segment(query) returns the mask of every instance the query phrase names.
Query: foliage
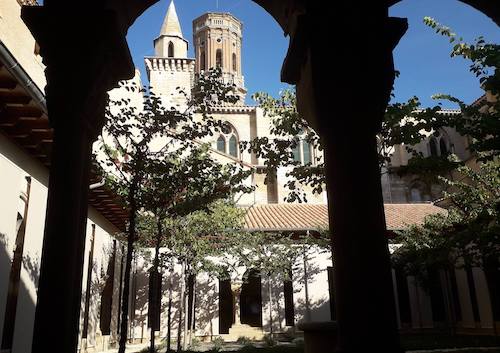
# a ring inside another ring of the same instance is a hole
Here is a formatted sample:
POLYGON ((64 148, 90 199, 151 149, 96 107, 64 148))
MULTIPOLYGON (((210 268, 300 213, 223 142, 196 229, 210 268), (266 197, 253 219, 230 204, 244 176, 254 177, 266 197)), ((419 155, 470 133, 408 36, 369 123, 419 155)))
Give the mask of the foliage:
POLYGON ((457 265, 457 258, 463 259, 463 265, 482 266, 491 259, 498 259, 500 252, 500 167, 498 162, 488 162, 480 165, 478 170, 466 166, 458 167, 459 175, 457 181, 443 178, 443 182, 447 184, 450 191, 444 195, 451 204, 446 214, 440 214, 427 217, 422 225, 414 225, 401 232, 396 241, 400 246, 393 255, 394 265, 403 267, 408 274, 415 275, 425 285, 427 278, 427 269, 434 267, 449 268, 457 265))
POLYGON ((324 165, 321 156, 316 156, 303 166, 293 155, 298 152, 300 142, 309 143, 312 148, 322 150, 318 135, 297 112, 295 90, 287 89, 281 92, 279 98, 274 98, 266 93, 256 93, 253 98, 263 110, 265 115, 271 119, 270 137, 258 137, 250 141, 240 141, 242 148, 247 150, 251 153, 255 153, 256 157, 263 159, 266 170, 266 184, 269 176, 274 174, 280 168, 287 168, 287 176, 291 177, 285 185, 290 191, 285 200, 289 202, 307 202, 306 195, 302 188, 306 186, 311 187, 318 194, 322 192, 325 184, 324 175, 324 165))
POLYGON ((469 106, 459 99, 448 94, 437 94, 433 98, 445 100, 458 104, 462 112, 462 119, 455 119, 447 126, 453 126, 463 135, 469 136, 472 140, 469 147, 472 152, 480 153, 480 160, 492 160, 500 154, 500 102, 498 98, 500 87, 500 44, 487 43, 483 37, 477 38, 473 44, 468 44, 448 27, 442 25, 430 17, 425 17, 423 22, 440 34, 449 38, 450 43, 454 43, 450 57, 461 57, 471 62, 469 70, 477 77, 482 88, 487 92, 485 98, 469 106))
POLYGON ((222 337, 218 336, 212 339, 213 348, 211 350, 215 352, 217 352, 221 351, 225 343, 224 339, 222 337))
POLYGON ((174 219, 169 219, 167 223, 167 232, 169 235, 165 240, 163 245, 169 249, 165 254, 167 256, 172 255, 179 261, 184 261, 188 264, 187 273, 194 275, 203 271, 208 274, 214 276, 218 276, 222 271, 220 265, 213 259, 222 254, 223 248, 222 244, 228 236, 239 232, 243 223, 243 210, 237 207, 230 202, 220 200, 210 204, 206 210, 199 210, 191 213, 183 217, 178 217, 174 219))
POLYGON ((127 238, 128 246, 125 271, 125 294, 122 303, 122 334, 120 338, 120 353, 125 351, 126 329, 128 314, 128 289, 133 247, 138 238, 137 227, 137 217, 142 214, 139 227, 143 235, 155 236, 157 248, 154 263, 154 270, 158 267, 163 221, 168 214, 185 214, 204 207, 215 199, 227 197, 231 192, 245 190, 239 185, 249 174, 236 167, 223 167, 209 158, 208 147, 201 144, 198 140, 211 135, 225 127, 225 123, 215 119, 209 114, 213 106, 236 101, 237 97, 232 94, 234 88, 221 82, 221 69, 214 69, 198 77, 191 96, 181 91, 187 101, 183 113, 174 108, 168 109, 155 94, 144 89, 137 92, 138 87, 125 82, 124 89, 135 94, 143 94, 142 106, 133 105, 130 97, 110 102, 106 112, 107 120, 104 131, 100 139, 101 154, 97 157, 107 174, 107 183, 115 193, 122 197, 129 211, 128 234, 127 238), (153 216, 157 231, 152 230, 152 220, 146 220, 147 216, 153 216))
MULTIPOLYGON (((443 99, 459 104, 463 114, 443 114, 439 103, 436 107, 422 109, 419 98, 413 97, 403 103, 392 103, 388 105, 378 138, 379 167, 382 173, 387 165, 391 171, 390 161, 396 145, 403 145, 412 157, 412 163, 396 171, 401 175, 408 174, 418 174, 428 186, 436 182, 439 175, 446 175, 458 166, 454 161, 450 162, 447 155, 426 157, 419 153, 412 147, 427 138, 433 133, 444 127, 454 127, 462 135, 471 137, 470 151, 475 152, 482 152, 481 159, 486 160, 498 155, 500 148, 500 103, 496 98, 483 101, 479 104, 467 105, 450 95, 435 95, 435 99, 443 99)), ((317 155, 311 163, 302 164, 293 157, 299 146, 300 141, 310 143, 312 147, 322 152, 321 142, 318 136, 300 116, 297 111, 295 91, 288 89, 281 92, 279 98, 274 98, 266 93, 257 93, 253 97, 263 109, 265 115, 271 118, 271 137, 260 137, 250 141, 242 141, 242 147, 254 152, 258 158, 264 158, 267 176, 273 175, 280 168, 286 168, 288 180, 285 185, 289 192, 285 200, 289 202, 308 202, 304 188, 310 188, 314 194, 320 194, 324 189, 325 184, 323 159, 317 155)), ((450 37, 450 42, 455 43, 451 56, 460 56, 471 61, 470 69, 479 79, 481 85, 492 97, 497 97, 500 84, 500 58, 499 45, 486 43, 482 37, 478 38, 474 44, 467 44, 450 29, 439 24, 433 19, 426 17, 423 21, 438 33, 450 37)))
POLYGON ((252 340, 249 338, 245 336, 239 336, 236 341, 238 344, 245 345, 252 345, 252 340))
POLYGON ((274 339, 272 335, 268 334, 266 334, 263 338, 264 344, 268 347, 272 347, 276 345, 277 343, 278 342, 274 339))
POLYGON ((426 157, 416 155, 408 160, 407 165, 398 167, 394 172, 400 176, 409 175, 417 175, 419 181, 423 182, 429 189, 426 194, 431 194, 430 186, 440 182, 440 176, 450 176, 453 171, 463 164, 455 155, 430 156, 426 157))
MULTIPOLYGON (((259 158, 263 158, 267 176, 273 175, 280 168, 286 168, 288 180, 284 186, 290 190, 284 201, 291 202, 308 202, 304 188, 310 188, 313 194, 319 194, 323 191, 325 186, 324 163, 321 155, 322 149, 319 136, 297 112, 295 92, 289 89, 281 92, 279 98, 274 98, 265 93, 257 93, 253 97, 271 120, 271 137, 261 137, 248 141, 241 141, 242 147, 255 154, 259 158), (302 164, 294 158, 294 153, 301 142, 309 144, 320 152, 310 163, 302 164)), ((427 138, 433 132, 444 126, 448 126, 450 117, 440 113, 441 107, 437 107, 422 109, 418 97, 413 97, 404 103, 392 103, 387 108, 380 132, 377 136, 378 145, 377 150, 379 157, 379 169, 384 172, 384 167, 388 165, 394 152, 394 146, 399 144, 405 146, 408 152, 414 156, 424 158, 411 147, 427 138)), ((434 158, 439 159, 441 164, 446 164, 447 156, 434 158)))

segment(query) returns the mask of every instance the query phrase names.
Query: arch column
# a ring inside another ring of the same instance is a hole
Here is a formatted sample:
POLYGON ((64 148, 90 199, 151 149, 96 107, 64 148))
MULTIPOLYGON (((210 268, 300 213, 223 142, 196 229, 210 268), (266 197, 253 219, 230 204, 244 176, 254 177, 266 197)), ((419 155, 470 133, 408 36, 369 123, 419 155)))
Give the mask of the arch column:
POLYGON ((99 134, 104 123, 104 114, 107 101, 107 91, 115 86, 119 80, 134 77, 134 68, 125 38, 127 29, 142 12, 156 1, 148 0, 140 3, 130 0, 117 3, 92 1, 75 4, 77 10, 68 12, 66 2, 55 0, 46 0, 43 7, 22 7, 22 16, 39 44, 47 78, 46 98, 50 123, 54 130, 54 139, 52 147, 47 205, 33 337, 32 352, 76 353, 79 326, 88 203, 89 177, 92 143, 99 134))
MULTIPOLYGON (((335 3, 334 8, 327 11, 322 2, 289 1, 285 4, 271 0, 255 0, 270 11, 290 37, 290 44, 282 70, 282 81, 297 84, 297 103, 299 112, 321 136, 324 151, 328 198, 329 222, 334 258, 336 309, 338 324, 338 340, 336 352, 347 353, 381 351, 391 353, 402 352, 398 336, 389 252, 387 243, 384 211, 376 139, 390 95, 394 77, 392 50, 407 28, 406 20, 389 18, 387 4, 383 2, 362 3, 343 0, 335 3), (331 55, 326 55, 325 43, 334 43, 340 50, 331 55)), ((324 352, 331 351, 331 347, 324 346, 324 352)))

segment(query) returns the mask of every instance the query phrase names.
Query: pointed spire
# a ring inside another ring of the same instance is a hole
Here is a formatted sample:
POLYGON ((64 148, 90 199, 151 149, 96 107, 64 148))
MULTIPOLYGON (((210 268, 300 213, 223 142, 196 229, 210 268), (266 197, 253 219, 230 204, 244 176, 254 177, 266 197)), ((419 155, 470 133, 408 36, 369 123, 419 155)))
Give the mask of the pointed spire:
POLYGON ((164 35, 177 36, 183 38, 181 28, 176 11, 175 5, 173 0, 171 0, 168 10, 161 29, 160 36, 164 35))

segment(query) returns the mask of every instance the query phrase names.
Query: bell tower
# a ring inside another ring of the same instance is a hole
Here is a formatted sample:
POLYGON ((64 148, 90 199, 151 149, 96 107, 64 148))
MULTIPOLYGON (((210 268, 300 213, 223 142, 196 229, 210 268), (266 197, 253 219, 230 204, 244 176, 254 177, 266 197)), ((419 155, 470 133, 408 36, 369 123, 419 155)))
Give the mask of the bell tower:
POLYGON ((195 65, 195 73, 199 73, 214 67, 220 67, 222 71, 224 81, 229 84, 234 84, 236 88, 236 93, 240 98, 239 104, 244 104, 245 96, 247 91, 244 85, 244 78, 242 74, 241 59, 242 31, 242 23, 232 15, 228 13, 215 13, 211 12, 202 15, 193 21, 193 43, 195 51, 196 64, 195 65))
POLYGON ((186 104, 186 94, 189 98, 194 78, 194 72, 195 60, 187 57, 188 46, 188 42, 183 36, 180 23, 177 14, 174 1, 172 0, 169 6, 158 37, 154 41, 155 56, 151 57, 145 57, 146 68, 151 88, 157 96, 161 96, 162 100, 167 107, 174 107, 183 108, 186 104), (179 93, 180 88, 185 94, 179 93))

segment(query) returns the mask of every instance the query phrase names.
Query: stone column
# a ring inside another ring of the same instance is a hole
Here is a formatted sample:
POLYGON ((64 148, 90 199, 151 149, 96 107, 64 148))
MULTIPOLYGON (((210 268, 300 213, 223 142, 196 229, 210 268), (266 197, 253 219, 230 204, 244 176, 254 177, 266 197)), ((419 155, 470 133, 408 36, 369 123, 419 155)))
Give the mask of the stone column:
MULTIPOLYGON (((290 45, 282 71, 282 80, 297 84, 297 101, 299 111, 320 134, 324 149, 330 228, 334 258, 336 309, 338 321, 338 342, 336 352, 345 353, 381 351, 389 353, 401 352, 396 321, 395 306, 378 161, 376 138, 389 99, 394 77, 392 50, 406 29, 405 20, 388 18, 387 4, 380 2, 365 3, 340 0, 327 12, 324 3, 294 1, 281 15, 277 11, 275 16, 291 35, 290 45), (339 49, 327 54, 325 45, 339 49)), ((324 351, 331 351, 331 347, 324 347, 324 351)))
POLYGON ((40 46, 47 77, 46 97, 50 123, 54 129, 47 206, 34 327, 32 352, 76 353, 79 328, 83 265, 85 246, 91 148, 104 123, 104 113, 107 102, 107 91, 116 85, 119 80, 133 77, 134 69, 125 39, 126 31, 136 17, 153 2, 148 0, 139 5, 130 1, 115 3, 118 8, 113 9, 109 1, 74 3, 71 12, 63 1, 46 0, 43 7, 23 7, 22 16, 40 46))
POLYGON ((242 282, 238 281, 233 281, 231 284, 231 289, 233 297, 234 322, 234 326, 240 326, 241 324, 240 309, 241 311, 241 303, 240 296, 242 288, 242 282))

